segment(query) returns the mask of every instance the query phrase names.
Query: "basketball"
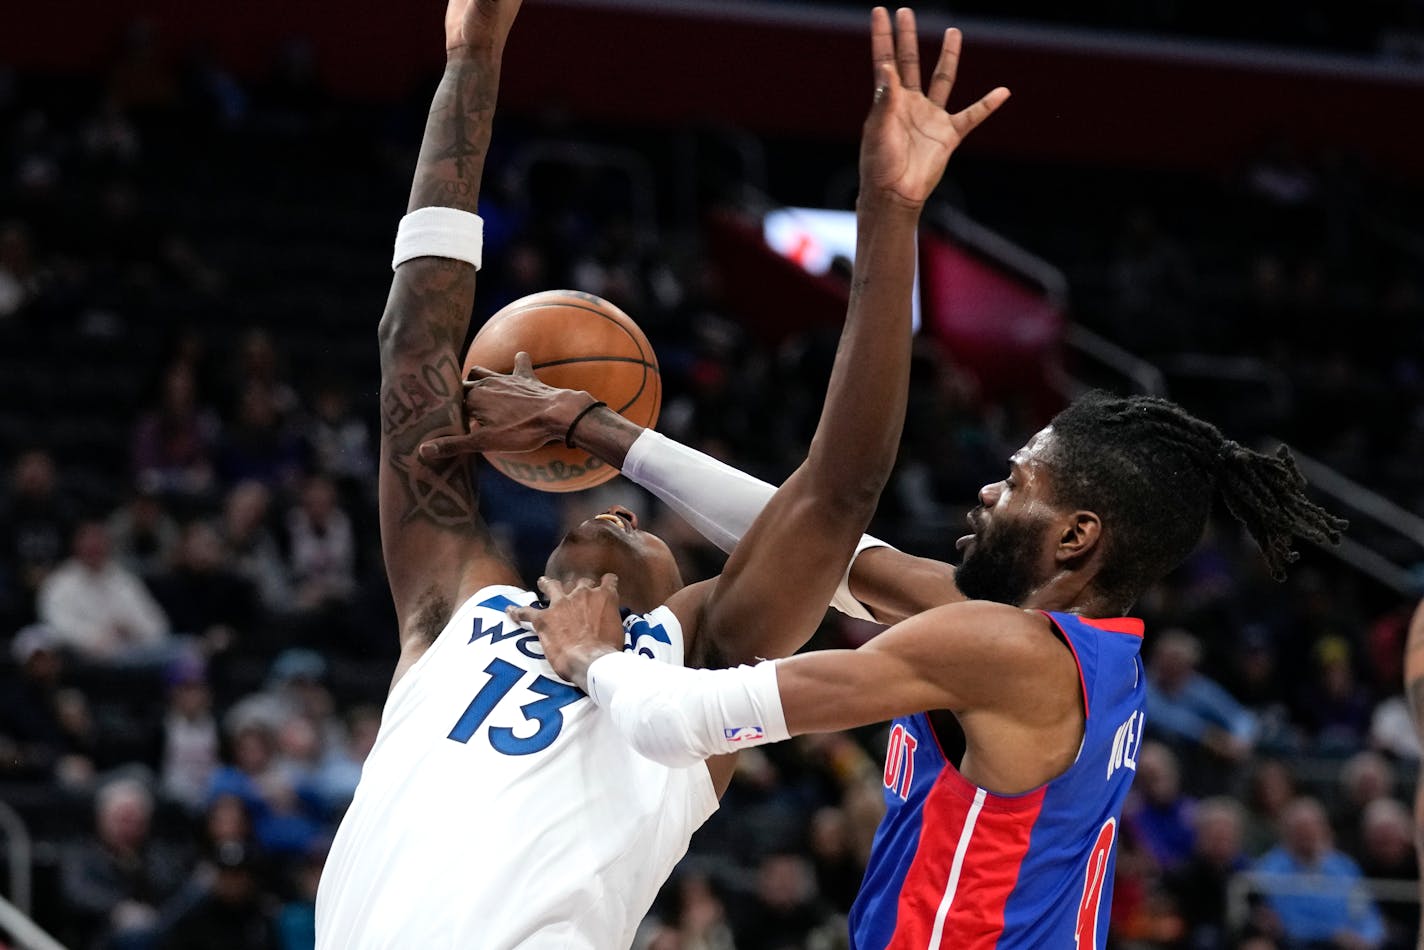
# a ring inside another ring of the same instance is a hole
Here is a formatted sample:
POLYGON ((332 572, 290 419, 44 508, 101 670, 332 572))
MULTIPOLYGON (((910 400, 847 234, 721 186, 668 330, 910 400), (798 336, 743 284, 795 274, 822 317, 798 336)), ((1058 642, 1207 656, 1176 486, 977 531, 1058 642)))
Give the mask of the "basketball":
MULTIPOLYGON (((553 387, 586 391, 637 425, 652 427, 658 418, 661 400, 661 381, 657 361, 649 342, 636 323, 619 308, 597 296, 570 290, 551 290, 527 296, 505 306, 487 321, 472 341, 465 360, 465 373, 474 365, 504 373, 512 372, 518 351, 528 352, 538 379, 553 387)), ((618 471, 582 449, 567 447, 559 440, 534 451, 521 453, 484 453, 489 462, 509 478, 540 491, 569 492, 593 487, 614 477, 618 471)))

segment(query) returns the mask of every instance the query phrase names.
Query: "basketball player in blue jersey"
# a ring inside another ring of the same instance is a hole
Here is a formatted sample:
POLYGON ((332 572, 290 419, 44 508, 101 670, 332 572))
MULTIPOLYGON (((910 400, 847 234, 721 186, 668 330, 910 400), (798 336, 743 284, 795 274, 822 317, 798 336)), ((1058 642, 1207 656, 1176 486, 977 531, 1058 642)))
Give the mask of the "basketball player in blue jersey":
MULTIPOLYGON (((1282 577, 1296 538, 1335 543, 1345 524, 1309 501, 1289 453, 1264 456, 1224 438, 1218 429, 1162 399, 1091 394, 1074 402, 1010 458, 1007 477, 980 490, 959 568, 868 546, 850 568, 849 587, 889 629, 857 651, 826 651, 730 670, 673 670, 622 653, 615 607, 617 582, 540 580, 551 603, 547 610, 513 609, 511 615, 535 626, 552 667, 606 708, 627 739, 649 758, 673 765, 802 733, 838 730, 893 719, 883 777, 887 808, 851 918, 852 944, 858 948, 1104 948, 1120 813, 1143 739, 1142 622, 1125 616, 1142 591, 1192 552, 1214 503, 1225 504, 1257 541, 1273 575, 1282 577), (956 763, 947 752, 961 735, 965 750, 956 763)), ((705 463, 675 465, 656 487, 684 507, 714 510, 718 473, 705 463)), ((532 383, 504 380, 489 389, 529 395, 532 383)), ((646 434, 623 431, 621 443, 635 450, 646 434)), ((740 548, 756 543, 758 522, 740 548)))
MULTIPOLYGON (((467 331, 480 257, 479 185, 490 137, 502 55, 520 0, 449 0, 445 21, 447 66, 428 119, 407 213, 397 234, 393 285, 379 329, 382 427, 379 512, 384 557, 397 615, 401 651, 376 742, 331 849, 317 897, 317 945, 322 948, 624 948, 697 826, 713 811, 734 767, 729 756, 669 768, 640 756, 623 740, 611 718, 553 672, 531 630, 505 613, 536 601, 499 554, 477 512, 466 462, 421 445, 464 432, 460 349, 467 331)), ((1000 88, 957 114, 945 109, 959 55, 958 31, 947 31, 929 87, 921 91, 913 17, 877 8, 871 19, 876 91, 862 137, 856 257, 847 319, 817 433, 805 463, 770 499, 719 579, 684 587, 667 547, 620 508, 596 515, 569 533, 548 560, 547 573, 571 582, 615 572, 622 578, 623 647, 668 665, 788 655, 807 640, 837 589, 893 462, 907 395, 915 237, 920 211, 961 139, 1008 97, 1000 88)), ((563 393, 557 400, 567 440, 597 430, 586 394, 563 393)))

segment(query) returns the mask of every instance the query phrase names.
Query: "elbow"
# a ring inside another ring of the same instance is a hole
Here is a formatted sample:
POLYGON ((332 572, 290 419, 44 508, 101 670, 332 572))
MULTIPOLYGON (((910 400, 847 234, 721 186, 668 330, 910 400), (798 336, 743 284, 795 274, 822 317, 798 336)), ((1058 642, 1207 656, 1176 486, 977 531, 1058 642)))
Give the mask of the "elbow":
POLYGON ((405 318, 396 310, 389 308, 382 314, 377 330, 379 351, 382 355, 399 353, 410 349, 413 341, 413 328, 410 320, 405 318))
POLYGON ((859 521, 862 529, 871 521, 888 477, 888 471, 883 475, 876 473, 847 478, 843 477, 833 477, 814 481, 810 495, 816 505, 843 522, 859 521))
POLYGON ((833 505, 843 516, 862 515, 869 520, 890 477, 896 456, 895 447, 883 452, 872 446, 859 446, 833 450, 826 445, 814 443, 803 468, 809 483, 810 494, 829 505, 833 505))

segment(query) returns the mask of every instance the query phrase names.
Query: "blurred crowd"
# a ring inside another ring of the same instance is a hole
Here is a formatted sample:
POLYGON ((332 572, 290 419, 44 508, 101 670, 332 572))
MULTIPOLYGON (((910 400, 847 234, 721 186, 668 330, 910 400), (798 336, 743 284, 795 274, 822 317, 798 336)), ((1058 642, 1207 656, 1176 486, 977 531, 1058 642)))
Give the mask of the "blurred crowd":
MULTIPOLYGON (((197 52, 175 65, 136 27, 102 79, 0 76, 0 570, 0 796, 31 828, 36 919, 73 948, 311 948, 314 894, 327 847, 377 732, 396 647, 375 527, 375 325, 383 297, 391 227, 401 209, 425 99, 385 109, 331 101, 299 42, 283 50, 266 81, 243 83, 197 52)), ((1148 726, 1118 860, 1112 936, 1115 947, 1413 947, 1419 905, 1368 899, 1360 879, 1417 880, 1407 796, 1421 755, 1398 687, 1407 602, 1312 551, 1284 586, 1271 582, 1239 530, 1219 520, 1192 559, 1144 600, 1150 687, 1148 726), (1234 899, 1228 882, 1250 870, 1276 876, 1234 899), (1300 873, 1315 875, 1317 891, 1292 890, 1300 873)), ((488 248, 476 316, 532 291, 566 286, 604 295, 635 315, 655 343, 665 380, 664 431, 764 478, 779 480, 805 455, 837 339, 834 326, 768 347, 717 304, 720 274, 697 254, 695 216, 645 234, 619 181, 578 168, 540 176, 511 158, 522 141, 602 141, 558 119, 500 126, 482 205, 488 248)), ((640 947, 755 950, 840 946, 881 806, 883 731, 808 737, 744 754, 735 782, 645 923, 640 947)), ((1202 338, 1179 332, 1204 305, 1185 290, 1206 255, 1191 237, 1132 210, 1099 225, 1100 260, 1065 262, 1102 333, 1166 361, 1186 345, 1287 363, 1299 355, 1298 315, 1331 292, 1298 255, 1316 216, 1263 200, 1252 212, 1277 235, 1221 268, 1238 279, 1212 291, 1257 320, 1219 319, 1202 338)), ((1040 420, 1022 406, 990 402, 942 345, 918 341, 903 453, 873 530, 915 552, 947 558, 962 514, 1040 420)), ((1322 393, 1287 373, 1280 420, 1329 419, 1332 448, 1404 505, 1424 510, 1424 483, 1381 445, 1418 460, 1424 443, 1419 283, 1401 278, 1348 305, 1398 317, 1372 338, 1318 354, 1322 393), (1339 407, 1366 390, 1409 411, 1363 418, 1339 407)), ((622 481, 572 499, 528 491, 481 467, 481 511, 525 577, 535 577, 566 524, 615 500, 632 505, 675 549, 688 580, 715 574, 722 556, 622 481)), ((814 645, 857 645, 875 629, 830 617, 814 645)), ((1279 196, 1286 177, 1260 174, 1257 186, 1279 196)), ((1347 225, 1345 258, 1367 252, 1347 225)), ((1204 184, 1226 206, 1236 193, 1204 184)))

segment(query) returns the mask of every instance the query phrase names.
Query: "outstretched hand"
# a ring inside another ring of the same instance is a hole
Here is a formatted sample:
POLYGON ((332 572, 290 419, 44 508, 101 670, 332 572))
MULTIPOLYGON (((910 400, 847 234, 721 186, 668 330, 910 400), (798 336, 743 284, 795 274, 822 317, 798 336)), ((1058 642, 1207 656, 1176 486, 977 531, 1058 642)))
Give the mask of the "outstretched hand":
POLYGON ((564 437, 572 420, 595 400, 585 392, 552 388, 536 377, 529 354, 519 352, 512 373, 503 374, 478 366, 472 367, 465 383, 465 407, 469 431, 465 434, 436 438, 420 444, 420 455, 428 461, 487 451, 519 453, 531 451, 564 437))
POLYGON ((502 53, 508 34, 523 0, 448 0, 445 18, 446 46, 447 53, 463 49, 498 54, 502 53))
POLYGON ((915 16, 907 7, 897 10, 893 26, 887 8, 877 6, 872 13, 871 43, 875 75, 874 102, 863 129, 860 159, 861 194, 878 194, 918 210, 939 183, 951 154, 966 136, 1009 98, 1009 89, 997 87, 969 107, 957 113, 949 113, 945 107, 954 85, 963 37, 958 29, 949 29, 944 34, 939 58, 926 91, 922 91, 915 16))
POLYGON ((612 573, 603 575, 597 586, 585 577, 570 585, 545 577, 539 578, 538 587, 548 601, 548 607, 509 607, 507 613, 513 620, 530 625, 538 635, 548 661, 559 676, 583 689, 587 688, 586 667, 601 655, 623 650, 624 634, 619 612, 617 577, 612 573))

